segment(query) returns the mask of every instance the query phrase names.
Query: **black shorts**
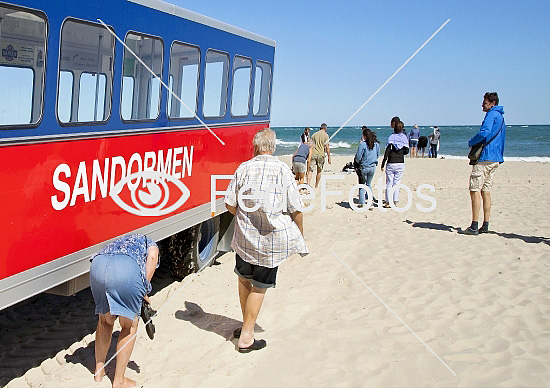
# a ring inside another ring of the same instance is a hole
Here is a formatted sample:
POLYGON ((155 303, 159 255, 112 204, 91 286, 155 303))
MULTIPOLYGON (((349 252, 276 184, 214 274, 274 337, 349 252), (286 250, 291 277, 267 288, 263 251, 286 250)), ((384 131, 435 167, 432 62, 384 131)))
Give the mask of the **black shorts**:
POLYGON ((278 267, 272 268, 265 267, 248 263, 243 260, 237 253, 236 256, 236 263, 234 271, 237 275, 243 278, 250 280, 253 286, 260 288, 274 288, 276 285, 276 278, 278 267))

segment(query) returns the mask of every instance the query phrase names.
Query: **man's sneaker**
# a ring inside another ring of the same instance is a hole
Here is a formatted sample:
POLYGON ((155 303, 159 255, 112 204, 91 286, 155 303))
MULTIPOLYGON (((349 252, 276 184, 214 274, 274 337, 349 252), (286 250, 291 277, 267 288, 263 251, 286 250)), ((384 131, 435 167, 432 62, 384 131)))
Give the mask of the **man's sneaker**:
POLYGON ((463 230, 462 234, 471 235, 478 235, 479 233, 479 231, 470 227, 469 227, 464 230, 463 230))
POLYGON ((479 234, 488 233, 489 233, 489 229, 487 228, 483 228, 483 227, 479 229, 478 232, 479 234))

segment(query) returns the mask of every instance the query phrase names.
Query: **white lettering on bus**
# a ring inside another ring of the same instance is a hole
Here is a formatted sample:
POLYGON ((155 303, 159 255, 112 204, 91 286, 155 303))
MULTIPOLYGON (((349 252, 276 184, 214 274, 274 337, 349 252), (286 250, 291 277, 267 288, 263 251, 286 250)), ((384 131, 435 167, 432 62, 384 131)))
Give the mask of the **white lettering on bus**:
MULTIPOLYGON (((172 175, 176 180, 192 174, 193 153, 194 146, 190 147, 179 147, 172 149, 153 151, 148 151, 143 154, 135 153, 127 160, 121 156, 116 156, 102 160, 94 159, 90 167, 85 161, 79 162, 75 180, 71 183, 68 179, 72 176, 71 167, 65 163, 58 165, 54 171, 52 179, 53 185, 59 193, 51 196, 51 203, 54 210, 62 210, 68 206, 75 206, 81 196, 85 203, 113 194, 113 190, 117 183, 132 173, 143 171, 157 171, 172 175), (91 176, 87 175, 91 167, 91 176)), ((135 190, 140 183, 140 177, 133 182, 128 182, 129 190, 135 190)), ((145 188, 145 179, 143 184, 145 188)))
POLYGON ((66 178, 68 178, 71 176, 71 172, 70 167, 66 164, 61 164, 57 166, 54 172, 53 179, 53 184, 56 189, 64 193, 65 195, 63 200, 59 201, 57 195, 52 196, 51 199, 52 207, 56 210, 61 210, 66 207, 70 199, 70 185, 60 180, 61 173, 65 174, 66 178))
POLYGON ((93 160, 92 179, 92 184, 90 199, 92 201, 96 199, 96 186, 99 186, 102 198, 106 197, 107 193, 108 178, 109 159, 105 159, 104 164, 103 176, 101 172, 99 160, 93 160))

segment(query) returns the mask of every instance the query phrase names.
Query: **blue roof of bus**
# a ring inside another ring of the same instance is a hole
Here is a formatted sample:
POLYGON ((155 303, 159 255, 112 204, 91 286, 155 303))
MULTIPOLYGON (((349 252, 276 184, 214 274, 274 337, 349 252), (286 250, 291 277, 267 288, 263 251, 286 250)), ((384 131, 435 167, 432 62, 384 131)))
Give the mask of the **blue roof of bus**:
POLYGON ((126 0, 128 1, 183 18, 205 25, 240 36, 268 45, 275 47, 276 43, 275 41, 228 24, 205 16, 160 0, 126 0))

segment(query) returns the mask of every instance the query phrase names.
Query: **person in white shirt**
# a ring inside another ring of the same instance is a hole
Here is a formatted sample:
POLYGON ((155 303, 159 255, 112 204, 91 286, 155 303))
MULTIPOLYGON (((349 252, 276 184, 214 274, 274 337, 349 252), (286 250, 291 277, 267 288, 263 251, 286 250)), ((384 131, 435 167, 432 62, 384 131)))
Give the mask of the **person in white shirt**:
POLYGON ((236 253, 236 262, 235 271, 238 276, 238 287, 243 320, 242 327, 235 330, 234 335, 238 340, 238 350, 242 353, 265 348, 266 340, 255 340, 254 335, 254 328, 267 288, 275 287, 278 266, 295 252, 305 256, 308 251, 303 235, 303 215, 298 209, 303 208, 303 203, 298 196, 296 183, 289 167, 272 155, 275 150, 276 133, 269 129, 263 129, 256 134, 253 141, 254 151, 254 158, 241 164, 237 169, 228 187, 224 202, 228 211, 235 215, 235 229, 231 245, 236 253))

